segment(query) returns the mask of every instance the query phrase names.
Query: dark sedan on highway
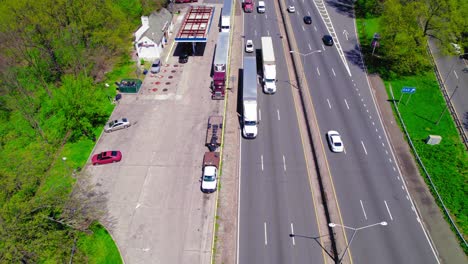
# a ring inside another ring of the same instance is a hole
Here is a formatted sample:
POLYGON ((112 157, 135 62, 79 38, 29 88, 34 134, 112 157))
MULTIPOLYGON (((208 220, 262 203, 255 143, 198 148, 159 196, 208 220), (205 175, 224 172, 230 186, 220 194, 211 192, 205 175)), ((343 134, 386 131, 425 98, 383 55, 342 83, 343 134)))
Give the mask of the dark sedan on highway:
POLYGON ((327 46, 333 46, 334 42, 333 43, 333 38, 329 35, 324 35, 322 39, 323 43, 327 46))

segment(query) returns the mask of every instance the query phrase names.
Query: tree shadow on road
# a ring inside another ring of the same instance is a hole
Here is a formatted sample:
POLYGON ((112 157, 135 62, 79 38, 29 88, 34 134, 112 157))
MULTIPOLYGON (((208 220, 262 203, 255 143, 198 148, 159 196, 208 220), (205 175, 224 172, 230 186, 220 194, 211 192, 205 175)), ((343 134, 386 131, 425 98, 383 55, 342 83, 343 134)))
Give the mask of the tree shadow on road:
POLYGON ((352 50, 344 51, 344 54, 348 62, 349 62, 357 66, 362 70, 364 70, 365 66, 364 68, 363 60, 361 57, 361 53, 360 49, 358 45, 355 45, 355 46, 352 50))
POLYGON ((327 5, 330 7, 335 9, 337 13, 344 15, 345 15, 351 18, 355 18, 355 16, 353 10, 353 1, 349 0, 328 0, 330 1, 326 1, 327 5))

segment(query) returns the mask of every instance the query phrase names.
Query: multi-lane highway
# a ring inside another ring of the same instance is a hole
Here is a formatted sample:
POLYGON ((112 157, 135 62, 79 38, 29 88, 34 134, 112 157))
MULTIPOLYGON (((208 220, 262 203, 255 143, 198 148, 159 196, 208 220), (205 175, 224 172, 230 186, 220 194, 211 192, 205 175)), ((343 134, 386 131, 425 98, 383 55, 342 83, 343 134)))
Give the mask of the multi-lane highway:
MULTIPOLYGON (((359 231, 353 241, 349 253, 354 263, 438 263, 434 250, 421 224, 395 160, 372 96, 360 58, 352 11, 345 5, 337 2, 323 10, 320 1, 301 1, 292 2, 296 7, 296 13, 288 14, 297 45, 296 53, 306 54, 318 49, 323 51, 303 57, 305 77, 316 114, 340 211, 342 216, 338 224, 356 228, 386 221, 388 226, 377 226, 359 231), (336 130, 341 133, 345 146, 345 152, 337 154, 329 152, 324 136, 328 130, 336 130), (332 47, 324 47, 320 38, 331 31, 336 44, 332 47), (313 25, 304 25, 303 15, 311 15, 313 25)), ((294 226, 294 232, 312 236, 318 235, 314 206, 309 184, 300 136, 289 85, 285 82, 288 76, 272 2, 264 16, 254 13, 245 15, 244 36, 254 40, 256 48, 260 48, 260 37, 267 34, 273 37, 277 61, 278 83, 278 92, 274 95, 259 94, 259 111, 261 115, 258 138, 254 140, 242 140, 239 230, 239 263, 297 263, 324 262, 322 252, 314 241, 292 240, 288 235, 294 226)), ((348 243, 353 230, 347 230, 348 243)))
MULTIPOLYGON (((277 92, 273 95, 267 95, 261 92, 263 88, 258 84, 259 112, 259 134, 255 140, 241 140, 240 201, 238 263, 307 263, 314 258, 314 263, 323 263, 323 257, 319 246, 313 239, 305 237, 318 237, 319 233, 315 219, 315 214, 298 124, 291 91, 291 87, 286 66, 282 43, 284 39, 280 38, 273 2, 268 2, 265 14, 250 13, 244 16, 244 31, 245 39, 252 39, 258 52, 261 50, 261 36, 272 36, 277 66, 277 92), (304 236, 291 238, 292 233, 304 236)), ((255 54, 244 54, 244 56, 255 56, 255 54)), ((258 67, 261 68, 260 59, 258 67)))

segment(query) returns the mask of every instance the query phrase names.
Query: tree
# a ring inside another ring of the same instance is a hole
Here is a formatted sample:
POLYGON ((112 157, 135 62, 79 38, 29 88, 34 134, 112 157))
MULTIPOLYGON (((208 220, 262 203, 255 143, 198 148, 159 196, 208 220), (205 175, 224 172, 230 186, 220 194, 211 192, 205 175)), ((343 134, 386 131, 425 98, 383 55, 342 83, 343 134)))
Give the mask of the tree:
POLYGON ((388 0, 385 4, 384 11, 380 21, 382 32, 380 41, 381 45, 380 52, 384 54, 384 58, 383 63, 388 66, 389 71, 393 74, 406 75, 421 72, 427 70, 430 65, 426 57, 426 38, 416 22, 415 17, 416 17, 415 10, 413 7, 414 3, 407 4, 410 6, 404 6, 397 0, 388 0))

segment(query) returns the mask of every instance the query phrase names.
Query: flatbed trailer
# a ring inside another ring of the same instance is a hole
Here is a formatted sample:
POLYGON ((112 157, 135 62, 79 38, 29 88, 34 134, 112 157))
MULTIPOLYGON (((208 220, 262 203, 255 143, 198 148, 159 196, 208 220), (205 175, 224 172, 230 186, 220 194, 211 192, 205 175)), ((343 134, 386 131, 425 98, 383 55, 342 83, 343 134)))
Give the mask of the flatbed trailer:
POLYGON ((207 130, 205 144, 211 152, 215 151, 220 145, 221 147, 221 141, 223 125, 223 116, 210 116, 208 120, 207 130))

